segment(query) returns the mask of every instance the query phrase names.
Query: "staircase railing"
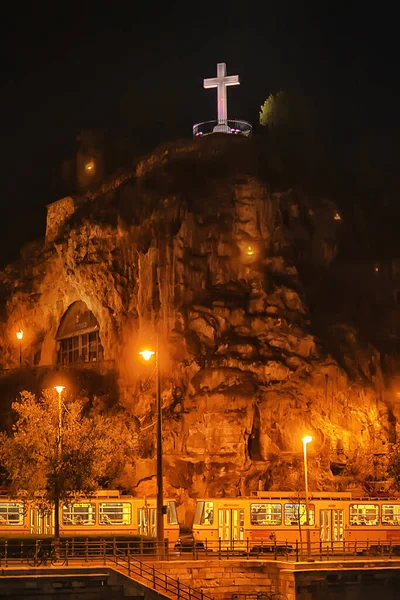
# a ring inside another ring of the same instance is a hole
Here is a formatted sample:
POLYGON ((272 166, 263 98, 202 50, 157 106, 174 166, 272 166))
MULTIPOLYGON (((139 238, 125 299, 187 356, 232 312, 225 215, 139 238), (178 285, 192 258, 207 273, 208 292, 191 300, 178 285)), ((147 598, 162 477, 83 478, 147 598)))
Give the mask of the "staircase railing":
POLYGON ((187 585, 180 582, 179 578, 175 579, 157 569, 152 565, 147 564, 129 555, 123 555, 115 554, 113 558, 116 565, 125 569, 129 577, 135 578, 137 576, 149 583, 154 590, 161 592, 163 591, 173 596, 178 600, 214 600, 211 596, 204 594, 202 590, 199 591, 187 585))

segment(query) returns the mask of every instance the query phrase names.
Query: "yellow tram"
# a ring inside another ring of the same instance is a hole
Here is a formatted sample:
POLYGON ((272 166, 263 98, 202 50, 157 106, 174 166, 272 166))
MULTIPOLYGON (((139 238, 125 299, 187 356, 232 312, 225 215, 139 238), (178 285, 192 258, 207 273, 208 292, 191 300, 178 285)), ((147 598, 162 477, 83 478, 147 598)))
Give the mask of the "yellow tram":
POLYGON ((372 543, 389 542, 400 544, 400 498, 377 498, 353 497, 350 492, 320 492, 310 495, 308 504, 309 522, 307 527, 307 515, 305 499, 288 492, 257 492, 257 495, 249 497, 202 499, 197 501, 193 527, 193 535, 196 542, 213 546, 217 543, 223 548, 250 545, 250 548, 272 543, 276 540, 292 544, 305 538, 308 529, 311 544, 333 542, 368 541, 372 543))
MULTIPOLYGON (((156 537, 156 498, 143 498, 121 495, 118 490, 100 490, 91 496, 61 507, 59 516, 60 528, 60 535, 67 537, 85 536, 113 536, 134 535, 156 537)), ((0 537, 18 537, 22 535, 49 536, 54 535, 54 511, 41 511, 33 505, 28 504, 22 500, 1 496, 0 501, 0 537)), ((164 536, 173 542, 179 538, 179 527, 175 500, 165 499, 166 511, 164 518, 164 536)))

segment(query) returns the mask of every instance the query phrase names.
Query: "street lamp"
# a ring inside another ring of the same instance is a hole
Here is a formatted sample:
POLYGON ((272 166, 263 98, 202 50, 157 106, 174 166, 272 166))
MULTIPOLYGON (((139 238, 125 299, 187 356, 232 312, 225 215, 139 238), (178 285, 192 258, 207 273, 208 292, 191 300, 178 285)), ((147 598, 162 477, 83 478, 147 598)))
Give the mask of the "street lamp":
POLYGON ((22 341, 24 333, 22 329, 20 329, 20 330, 16 332, 16 336, 19 341, 19 358, 20 368, 22 365, 22 341))
POLYGON ((157 546, 160 556, 162 556, 164 551, 164 532, 163 509, 163 483, 162 460, 162 417, 161 404, 160 381, 159 358, 158 343, 156 352, 149 350, 144 350, 138 353, 148 362, 154 354, 155 358, 156 374, 156 479, 157 487, 156 510, 156 530, 157 546))
POLYGON ((305 490, 306 517, 306 525, 307 555, 309 558, 311 555, 311 544, 309 524, 309 511, 308 488, 308 484, 307 461, 307 444, 312 441, 312 437, 308 435, 302 438, 303 445, 304 451, 304 468, 305 490))
POLYGON ((54 386, 54 389, 57 391, 58 395, 58 447, 60 451, 61 449, 62 427, 62 393, 65 388, 65 386, 54 386))
MULTIPOLYGON (((59 385, 54 387, 58 394, 58 437, 56 447, 57 464, 57 472, 59 467, 59 461, 61 461, 62 443, 62 393, 66 386, 59 385)), ((56 539, 59 540, 59 533, 60 525, 59 521, 60 503, 60 486, 59 475, 56 476, 55 483, 54 513, 55 517, 55 531, 56 539)))

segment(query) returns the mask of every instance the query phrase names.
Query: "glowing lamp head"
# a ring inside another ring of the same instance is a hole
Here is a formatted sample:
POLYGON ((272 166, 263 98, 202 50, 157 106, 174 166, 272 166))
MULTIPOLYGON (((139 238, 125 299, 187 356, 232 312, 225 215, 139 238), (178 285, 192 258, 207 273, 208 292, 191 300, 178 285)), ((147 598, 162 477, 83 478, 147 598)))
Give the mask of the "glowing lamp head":
POLYGON ((94 171, 94 168, 95 166, 93 161, 89 161, 91 162, 86 163, 85 168, 86 172, 90 173, 94 171))
POLYGON ((305 445, 311 442, 312 441, 312 437, 308 435, 308 436, 303 437, 302 440, 303 444, 305 445))
POLYGON ((24 333, 22 329, 20 329, 20 330, 16 332, 16 336, 18 340, 22 340, 24 333))
POLYGON ((249 245, 248 247, 247 245, 246 254, 249 256, 253 256, 255 252, 253 247, 249 245))
POLYGON ((150 358, 156 353, 153 351, 148 350, 144 350, 138 353, 147 361, 151 359, 150 358))
POLYGON ((54 386, 54 389, 59 393, 57 394, 61 394, 62 392, 65 388, 65 386, 54 386))

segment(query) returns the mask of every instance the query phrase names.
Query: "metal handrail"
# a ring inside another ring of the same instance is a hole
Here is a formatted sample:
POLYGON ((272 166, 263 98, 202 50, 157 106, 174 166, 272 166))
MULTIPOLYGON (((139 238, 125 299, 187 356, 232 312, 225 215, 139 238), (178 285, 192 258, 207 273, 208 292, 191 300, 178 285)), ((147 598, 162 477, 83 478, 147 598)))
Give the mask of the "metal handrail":
POLYGON ((187 585, 180 582, 179 578, 175 579, 162 572, 147 564, 135 558, 130 555, 121 557, 116 556, 114 557, 116 565, 126 569, 129 577, 133 574, 140 577, 142 579, 151 583, 154 590, 163 591, 175 596, 179 600, 214 600, 211 596, 204 594, 202 590, 199 591, 187 585))
POLYGON ((193 126, 193 137, 199 137, 206 136, 215 133, 232 134, 246 137, 250 137, 252 133, 252 127, 250 123, 246 121, 237 119, 229 119, 225 121, 212 120, 198 123, 193 126))
MULTIPOLYGON (((86 562, 101 559, 105 565, 108 559, 121 559, 126 561, 128 556, 135 556, 137 561, 155 561, 161 559, 168 562, 176 558, 180 560, 195 560, 208 558, 225 559, 243 558, 248 559, 299 561, 304 560, 307 554, 307 542, 280 540, 247 540, 227 542, 221 539, 212 541, 205 540, 200 542, 193 539, 190 545, 179 542, 168 544, 167 540, 161 548, 155 540, 120 540, 113 538, 92 540, 88 539, 71 539, 60 542, 58 546, 60 554, 68 561, 80 559, 86 562)), ((350 560, 357 556, 394 559, 400 560, 400 544, 392 540, 366 540, 312 541, 310 548, 312 557, 318 560, 330 560, 340 556, 340 560, 350 560)), ((37 548, 44 540, 27 539, 23 540, 10 538, 0 542, 0 567, 12 561, 26 562, 28 553, 37 548)))

